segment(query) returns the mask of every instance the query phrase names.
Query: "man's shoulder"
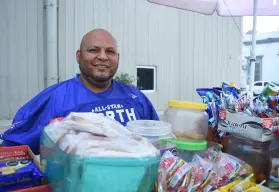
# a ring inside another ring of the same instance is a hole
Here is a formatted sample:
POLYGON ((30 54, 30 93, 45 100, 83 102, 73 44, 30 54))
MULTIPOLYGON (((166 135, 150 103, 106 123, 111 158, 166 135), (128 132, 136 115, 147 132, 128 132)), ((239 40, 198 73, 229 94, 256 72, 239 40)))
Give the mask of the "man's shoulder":
POLYGON ((66 80, 50 86, 45 89, 41 92, 38 94, 47 95, 53 95, 51 94, 59 92, 67 91, 67 89, 71 87, 75 82, 74 78, 71 79, 67 80, 66 80))
POLYGON ((144 99, 146 96, 137 88, 131 85, 127 84, 117 81, 115 81, 116 85, 117 85, 118 89, 127 94, 129 94, 134 98, 138 97, 142 99, 144 99))
POLYGON ((34 113, 34 111, 41 109, 45 109, 54 106, 60 102, 62 97, 65 97, 65 95, 59 93, 66 93, 67 88, 64 87, 68 87, 72 80, 71 78, 70 80, 64 81, 53 85, 45 89, 38 94, 21 107, 17 113, 20 117, 24 117, 30 114, 34 113))
POLYGON ((136 93, 141 94, 143 94, 140 90, 135 87, 131 85, 126 84, 115 80, 114 81, 118 87, 122 88, 124 91, 136 93))
POLYGON ((63 93, 66 93, 68 90, 68 86, 69 88, 71 84, 73 84, 74 79, 71 79, 64 81, 50 86, 40 92, 27 103, 28 104, 35 104, 52 100, 52 98, 57 98, 58 95, 64 96, 63 93))

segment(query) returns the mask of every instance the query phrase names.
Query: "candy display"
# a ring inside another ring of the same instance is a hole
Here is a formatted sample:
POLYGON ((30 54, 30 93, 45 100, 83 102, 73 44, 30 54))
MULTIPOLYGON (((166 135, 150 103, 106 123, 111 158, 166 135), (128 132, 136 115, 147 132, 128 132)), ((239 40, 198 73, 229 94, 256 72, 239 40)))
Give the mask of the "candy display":
POLYGON ((197 92, 208 106, 207 111, 209 118, 209 124, 212 128, 213 134, 215 136, 217 135, 220 140, 229 133, 233 133, 257 141, 265 141, 272 140, 275 136, 279 123, 279 119, 277 116, 277 107, 279 110, 279 93, 271 87, 267 85, 261 94, 254 99, 250 97, 248 93, 244 93, 240 94, 238 89, 223 82, 222 88, 203 89, 204 88, 197 89, 197 92))
POLYGON ((48 126, 41 130, 41 167, 34 161, 34 157, 29 150, 21 150, 21 148, 11 151, 0 151, 0 192, 41 185, 43 176, 49 188, 57 192, 68 192, 107 191, 124 192, 149 191, 153 188, 153 192, 207 192, 211 191, 220 192, 271 192, 271 190, 263 186, 267 184, 271 189, 277 189, 279 181, 279 160, 277 152, 272 156, 269 150, 279 126, 279 94, 267 85, 261 94, 253 99, 247 93, 241 94, 236 87, 223 83, 221 87, 205 88, 197 89, 198 94, 202 97, 203 103, 196 103, 176 101, 169 101, 169 107, 165 112, 167 122, 142 120, 129 122, 125 127, 113 120, 102 115, 93 113, 71 113, 66 117, 51 120, 48 126), (206 141, 207 131, 208 126, 212 128, 215 142, 206 141), (221 143, 226 137, 229 143, 228 153, 223 153, 221 143))
POLYGON ((241 112, 245 115, 248 115, 253 117, 266 118, 272 118, 277 116, 277 105, 279 104, 279 100, 278 98, 279 92, 275 90, 267 84, 262 93, 256 97, 254 99, 250 97, 248 93, 245 93, 241 95, 238 94, 236 88, 228 85, 229 84, 223 83, 222 86, 222 108, 226 109, 231 112, 241 112))

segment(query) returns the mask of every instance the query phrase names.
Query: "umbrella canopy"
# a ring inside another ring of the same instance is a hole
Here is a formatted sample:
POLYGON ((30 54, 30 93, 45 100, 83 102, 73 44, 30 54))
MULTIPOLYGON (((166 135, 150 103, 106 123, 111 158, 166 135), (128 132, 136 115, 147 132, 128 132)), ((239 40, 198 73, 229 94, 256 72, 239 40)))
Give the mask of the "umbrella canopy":
MULTIPOLYGON (((164 5, 173 7, 187 10, 209 15, 213 14, 216 11, 218 15, 223 16, 253 16, 254 0, 148 0, 149 2, 164 5)), ((257 16, 279 16, 279 0, 257 0, 257 16)))
POLYGON ((279 0, 148 0, 149 2, 163 5, 200 13, 204 14, 211 15, 215 12, 221 16, 253 16, 253 25, 252 42, 252 46, 250 58, 249 75, 249 90, 251 95, 253 95, 254 85, 255 63, 255 57, 256 35, 256 21, 257 16, 279 16, 279 0))

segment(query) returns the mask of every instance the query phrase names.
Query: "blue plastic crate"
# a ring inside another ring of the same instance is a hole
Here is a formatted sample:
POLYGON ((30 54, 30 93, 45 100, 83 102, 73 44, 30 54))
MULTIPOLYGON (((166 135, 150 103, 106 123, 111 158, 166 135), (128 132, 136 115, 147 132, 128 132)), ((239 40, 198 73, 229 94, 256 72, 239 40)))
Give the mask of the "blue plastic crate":
POLYGON ((101 192, 151 192, 157 176, 160 157, 136 158, 83 158, 79 156, 69 155, 65 153, 57 147, 43 131, 41 138, 41 161, 45 170, 45 176, 48 183, 54 192, 101 192))

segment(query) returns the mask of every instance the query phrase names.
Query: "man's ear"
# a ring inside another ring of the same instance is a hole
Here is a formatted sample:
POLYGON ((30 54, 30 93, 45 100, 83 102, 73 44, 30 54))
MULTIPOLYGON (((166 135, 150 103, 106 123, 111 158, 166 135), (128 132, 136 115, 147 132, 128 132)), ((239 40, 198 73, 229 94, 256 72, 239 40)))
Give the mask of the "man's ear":
POLYGON ((78 50, 76 52, 76 60, 79 65, 80 61, 81 52, 82 51, 78 50))
POLYGON ((120 59, 120 54, 118 52, 118 64, 120 59))

